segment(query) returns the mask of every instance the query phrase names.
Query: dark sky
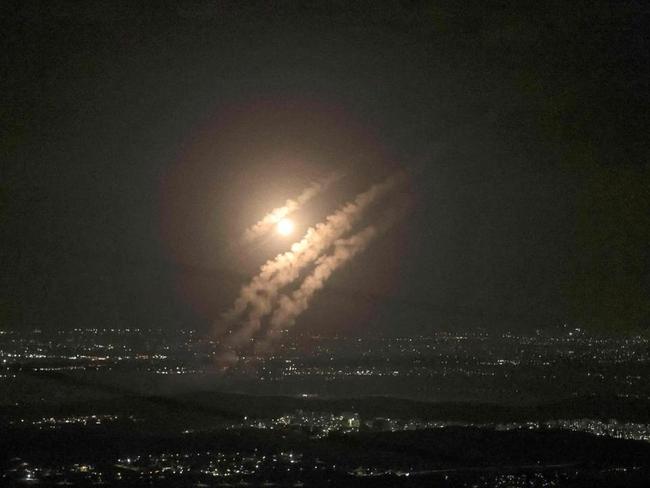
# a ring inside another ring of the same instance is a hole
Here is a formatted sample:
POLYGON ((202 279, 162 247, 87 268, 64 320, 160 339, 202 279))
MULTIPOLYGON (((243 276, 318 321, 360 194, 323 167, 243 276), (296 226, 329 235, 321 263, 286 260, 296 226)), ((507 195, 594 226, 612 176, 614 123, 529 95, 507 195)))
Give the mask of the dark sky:
MULTIPOLYGON (((119 2, 16 2, 3 8, 2 113, 7 123, 2 133, 2 328, 47 329, 120 325, 170 328, 193 326, 204 328, 230 303, 251 269, 250 263, 232 263, 227 250, 233 236, 314 179, 342 167, 349 174, 337 189, 313 204, 312 216, 323 214, 398 167, 413 175, 409 190, 417 202, 411 216, 334 278, 300 322, 304 329, 417 333, 444 328, 528 329, 565 323, 609 332, 648 330, 650 319, 650 183, 648 129, 650 47, 648 41, 649 10, 646 2, 538 2, 533 6, 506 7, 508 2, 340 2, 183 2, 161 2, 155 9, 119 2)), ((264 248, 250 260, 269 258, 277 248, 264 248)))

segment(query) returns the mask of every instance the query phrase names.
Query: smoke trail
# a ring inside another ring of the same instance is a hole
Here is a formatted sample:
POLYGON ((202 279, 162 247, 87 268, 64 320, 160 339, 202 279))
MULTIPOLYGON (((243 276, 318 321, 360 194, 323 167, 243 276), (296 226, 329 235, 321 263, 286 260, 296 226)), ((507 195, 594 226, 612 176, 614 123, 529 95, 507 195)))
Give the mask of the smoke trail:
POLYGON ((273 226, 285 217, 296 211, 303 205, 316 196, 327 189, 331 185, 342 177, 342 173, 336 172, 319 182, 314 183, 303 191, 296 199, 288 199, 283 206, 275 208, 255 224, 246 230, 242 238, 242 243, 250 243, 263 236, 269 232, 273 226))
POLYGON ((294 324, 297 317, 307 309, 315 293, 322 288, 335 270, 349 261, 358 254, 366 249, 371 242, 380 234, 386 231, 406 212, 408 205, 406 203, 399 208, 388 213, 386 217, 381 224, 370 225, 349 238, 339 239, 334 243, 334 251, 330 254, 319 258, 314 269, 310 275, 305 278, 300 287, 290 295, 282 295, 277 299, 278 306, 271 317, 269 329, 264 340, 257 345, 258 352, 267 349, 283 328, 289 327, 294 324))
POLYGON ((246 318, 240 328, 231 335, 228 342, 234 347, 248 340, 261 326, 261 320, 272 312, 279 292, 284 287, 298 278, 302 269, 319 258, 320 255, 345 233, 359 220, 370 205, 393 189, 405 179, 401 173, 387 178, 384 182, 374 185, 338 210, 326 218, 326 220, 308 229, 302 240, 293 244, 289 250, 266 262, 249 284, 243 287, 231 310, 223 316, 231 322, 248 310, 246 318))
POLYGON ((377 234, 377 229, 371 225, 351 237, 337 240, 332 254, 319 258, 316 263, 316 267, 310 275, 306 277, 301 286, 289 296, 281 295, 278 300, 278 307, 272 316, 270 322, 272 329, 294 325, 296 317, 306 310, 313 295, 320 289, 335 270, 367 247, 370 242, 377 234))

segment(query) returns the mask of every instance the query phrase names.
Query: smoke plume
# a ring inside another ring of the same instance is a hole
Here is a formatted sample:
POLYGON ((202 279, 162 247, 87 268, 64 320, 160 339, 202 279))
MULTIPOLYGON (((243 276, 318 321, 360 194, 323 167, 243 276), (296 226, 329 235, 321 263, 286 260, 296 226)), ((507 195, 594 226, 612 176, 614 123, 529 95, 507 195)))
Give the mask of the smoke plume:
POLYGON ((319 194, 324 191, 332 184, 342 177, 342 173, 337 172, 332 174, 326 178, 319 182, 314 183, 303 191, 299 196, 294 199, 288 199, 283 206, 275 208, 255 224, 246 230, 242 238, 242 243, 250 243, 264 236, 281 220, 297 210, 319 194))
POLYGON ((281 295, 277 300, 277 307, 271 316, 270 323, 265 339, 257 345, 258 351, 262 351, 270 346, 271 342, 276 338, 283 329, 290 327, 295 323, 297 317, 307 309, 315 293, 323 287, 334 271, 349 261, 358 254, 366 249, 371 242, 380 234, 388 230, 407 210, 409 204, 405 204, 387 213, 381 223, 368 226, 350 237, 336 240, 332 254, 321 257, 316 261, 316 265, 311 274, 306 277, 299 288, 290 295, 281 295))
POLYGON ((303 238, 291 246, 290 250, 277 256, 262 265, 259 272, 248 285, 243 287, 231 310, 224 314, 225 319, 232 322, 238 319, 242 314, 247 314, 240 327, 229 337, 229 344, 235 347, 249 340, 260 329, 262 319, 271 314, 276 303, 277 297, 282 288, 296 280, 304 268, 319 258, 321 254, 353 227, 373 203, 388 193, 404 180, 404 175, 398 174, 390 177, 381 183, 374 185, 364 192, 357 195, 353 201, 349 202, 316 226, 309 228, 303 238))

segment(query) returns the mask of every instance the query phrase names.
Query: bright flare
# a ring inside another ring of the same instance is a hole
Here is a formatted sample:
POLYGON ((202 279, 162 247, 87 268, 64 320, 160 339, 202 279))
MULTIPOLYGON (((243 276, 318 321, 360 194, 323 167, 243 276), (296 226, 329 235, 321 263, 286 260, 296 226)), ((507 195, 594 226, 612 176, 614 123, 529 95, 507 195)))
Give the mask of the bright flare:
POLYGON ((287 218, 282 218, 277 224, 276 229, 278 233, 285 236, 289 235, 293 232, 294 228, 294 224, 292 220, 287 218))

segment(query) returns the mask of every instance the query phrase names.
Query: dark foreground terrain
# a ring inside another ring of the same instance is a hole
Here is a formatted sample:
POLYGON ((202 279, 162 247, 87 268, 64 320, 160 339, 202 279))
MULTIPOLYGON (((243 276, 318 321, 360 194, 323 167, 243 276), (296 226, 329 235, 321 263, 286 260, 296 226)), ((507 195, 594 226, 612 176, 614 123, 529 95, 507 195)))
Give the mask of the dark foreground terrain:
POLYGON ((3 486, 364 486, 585 486, 646 486, 650 476, 650 442, 646 441, 649 408, 643 401, 580 397, 548 404, 513 407, 470 404, 440 404, 383 398, 347 399, 326 399, 283 397, 259 397, 211 392, 177 396, 133 397, 115 395, 102 401, 3 407, 1 414, 1 481, 3 486))

